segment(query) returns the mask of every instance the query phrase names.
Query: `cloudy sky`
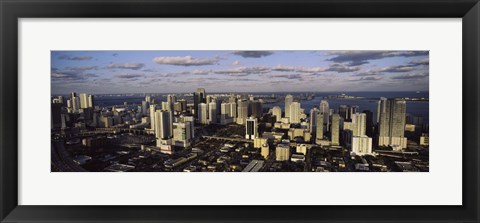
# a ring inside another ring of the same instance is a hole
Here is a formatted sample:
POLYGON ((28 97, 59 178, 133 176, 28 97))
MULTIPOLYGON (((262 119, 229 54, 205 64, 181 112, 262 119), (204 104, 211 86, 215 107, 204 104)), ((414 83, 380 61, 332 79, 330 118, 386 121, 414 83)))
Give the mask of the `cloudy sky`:
POLYGON ((323 92, 333 91, 337 92, 360 91, 428 91, 429 75, 429 51, 51 51, 51 80, 52 94, 65 94, 73 91, 97 94, 108 93, 170 93, 193 92, 199 87, 203 87, 209 92, 298 92, 312 91, 323 92))

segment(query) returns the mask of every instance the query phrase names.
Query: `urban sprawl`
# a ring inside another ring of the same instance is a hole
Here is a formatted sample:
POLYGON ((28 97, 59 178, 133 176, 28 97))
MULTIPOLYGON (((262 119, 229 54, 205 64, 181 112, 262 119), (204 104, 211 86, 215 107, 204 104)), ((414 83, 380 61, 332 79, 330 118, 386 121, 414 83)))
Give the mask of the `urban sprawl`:
MULTIPOLYGON (((371 110, 360 110, 358 106, 345 99, 345 104, 334 108, 329 106, 329 98, 322 98, 321 102, 309 111, 302 110, 302 101, 314 99, 315 93, 258 95, 254 94, 224 93, 209 94, 201 87, 193 93, 175 94, 144 94, 144 100, 139 103, 128 103, 112 106, 99 106, 94 102, 101 96, 74 92, 67 96, 52 96, 51 107, 52 132, 51 166, 52 172, 123 172, 127 171, 142 172, 388 172, 418 172, 429 171, 428 123, 424 123, 422 117, 406 114, 407 102, 404 98, 378 98, 378 109, 375 116, 371 110), (266 105, 280 101, 284 101, 284 107, 266 105)), ((349 99, 349 95, 339 95, 334 98, 349 99)))

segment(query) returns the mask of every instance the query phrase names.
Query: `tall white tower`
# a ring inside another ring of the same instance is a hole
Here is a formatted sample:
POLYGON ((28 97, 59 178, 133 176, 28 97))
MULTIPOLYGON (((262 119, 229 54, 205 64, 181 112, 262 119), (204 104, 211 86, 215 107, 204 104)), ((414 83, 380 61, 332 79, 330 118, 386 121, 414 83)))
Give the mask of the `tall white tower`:
POLYGON ((295 124, 296 124, 300 123, 301 111, 301 106, 299 102, 292 102, 290 105, 290 123, 295 124))
POLYGON ((291 118, 290 117, 291 113, 290 112, 290 106, 293 101, 293 96, 289 94, 287 96, 286 94, 285 101, 285 117, 291 118))

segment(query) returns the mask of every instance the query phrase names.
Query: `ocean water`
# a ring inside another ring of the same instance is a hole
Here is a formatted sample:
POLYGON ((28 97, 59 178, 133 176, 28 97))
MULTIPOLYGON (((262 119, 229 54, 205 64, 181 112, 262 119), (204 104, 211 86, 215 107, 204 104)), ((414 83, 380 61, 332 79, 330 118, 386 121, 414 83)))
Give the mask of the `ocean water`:
MULTIPOLYGON (((323 97, 334 95, 338 95, 342 93, 336 92, 329 93, 316 93, 314 100, 305 101, 301 101, 301 106, 307 114, 314 106, 319 107, 321 100, 327 100, 329 104, 330 109, 337 109, 341 105, 355 106, 359 106, 359 111, 368 110, 373 112, 373 117, 375 118, 377 114, 378 105, 378 101, 380 97, 392 98, 407 98, 405 97, 414 98, 429 98, 428 92, 422 92, 418 93, 414 92, 350 92, 345 94, 350 96, 365 97, 358 99, 324 99, 323 97)), ((406 109, 408 114, 424 117, 424 121, 428 122, 429 114, 429 101, 407 101, 406 109)), ((280 106, 284 112, 284 101, 273 104, 267 104, 263 106, 270 108, 274 106, 280 106)), ((296 94, 291 94, 294 96, 296 94)))

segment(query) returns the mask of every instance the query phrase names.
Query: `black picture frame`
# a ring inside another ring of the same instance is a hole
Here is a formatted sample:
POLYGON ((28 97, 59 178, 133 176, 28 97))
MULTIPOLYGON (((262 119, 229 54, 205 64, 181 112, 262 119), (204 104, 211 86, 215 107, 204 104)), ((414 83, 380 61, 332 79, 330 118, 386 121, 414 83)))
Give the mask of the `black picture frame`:
POLYGON ((1 31, 0 120, 0 222, 174 222, 374 222, 479 222, 479 187, 479 166, 480 162, 478 136, 479 121, 480 29, 480 5, 477 0, 271 0, 145 0, 141 1, 129 0, 110 1, 78 0, 0 0, 1 31), (229 17, 288 18, 301 17, 305 18, 322 17, 349 18, 462 18, 463 52, 463 102, 463 141, 462 145, 463 156, 463 205, 459 206, 55 206, 30 206, 18 205, 18 157, 17 153, 18 143, 18 75, 18 18, 75 18, 77 17, 94 18, 172 17, 198 17, 225 18, 229 17))

